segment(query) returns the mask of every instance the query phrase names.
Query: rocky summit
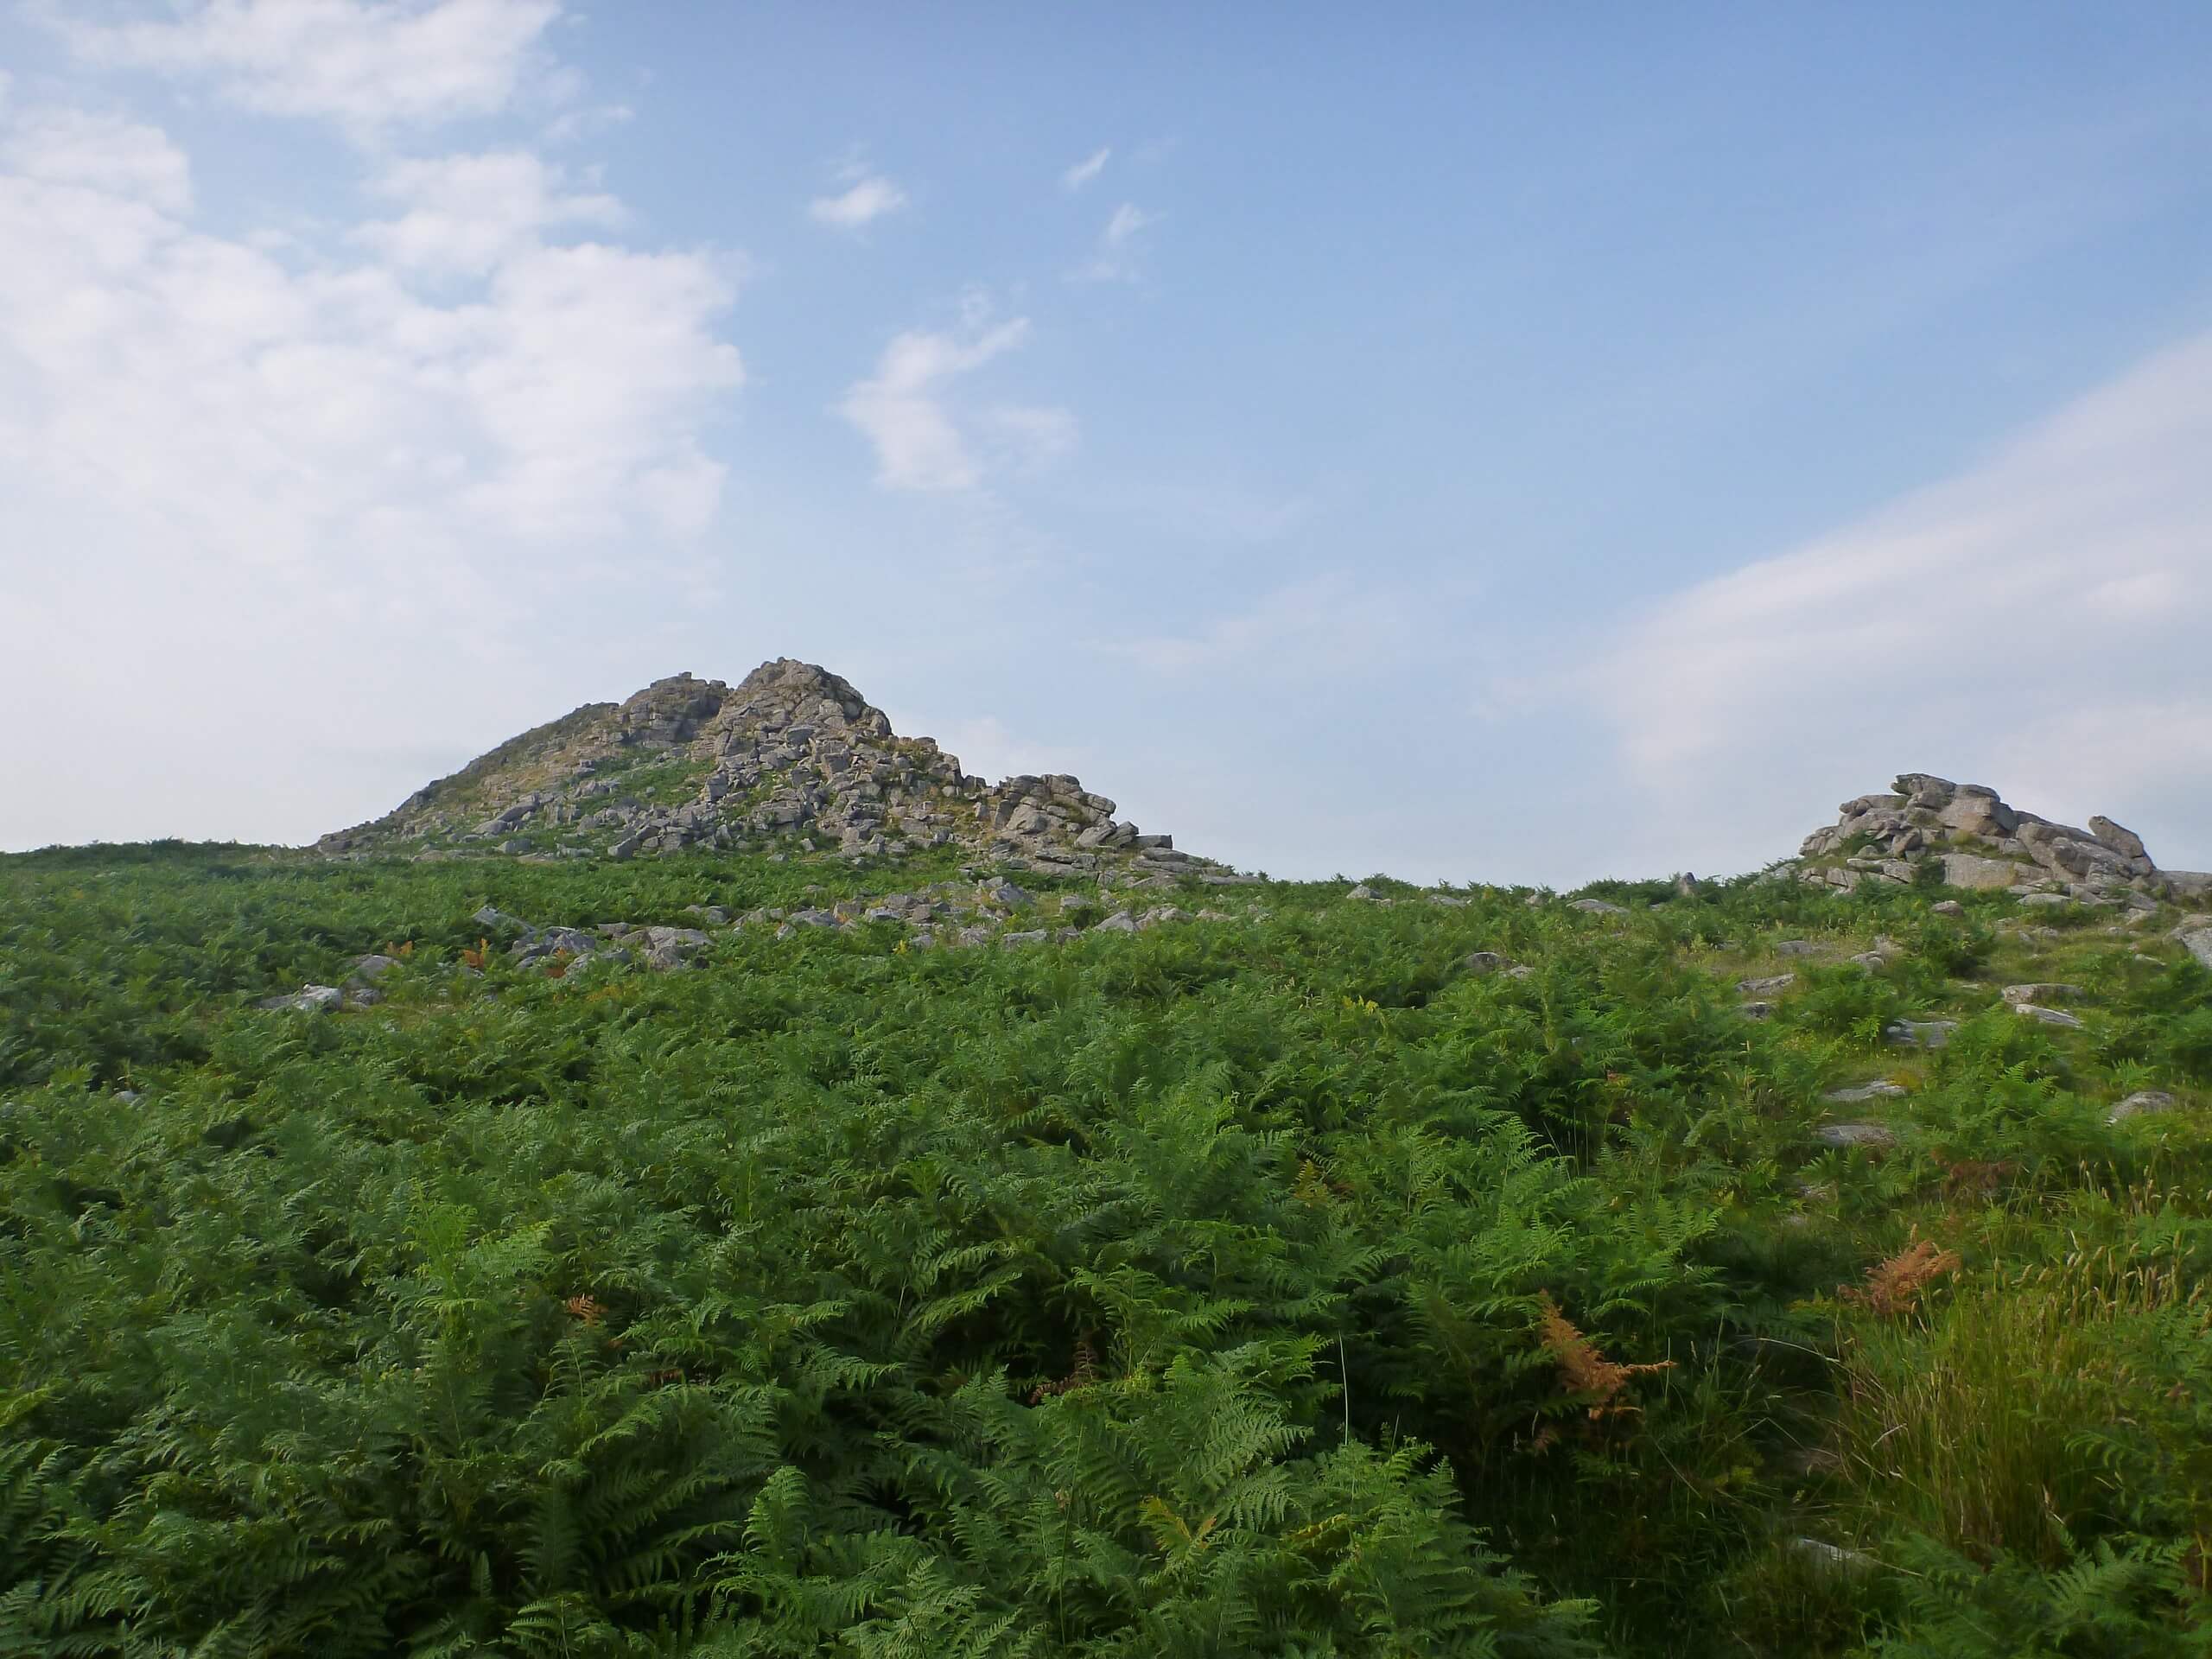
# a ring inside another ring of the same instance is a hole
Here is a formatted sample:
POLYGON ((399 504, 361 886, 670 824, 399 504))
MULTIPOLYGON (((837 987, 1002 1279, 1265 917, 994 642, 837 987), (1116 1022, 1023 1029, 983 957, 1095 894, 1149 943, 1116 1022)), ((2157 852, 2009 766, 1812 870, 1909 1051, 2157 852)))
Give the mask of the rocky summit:
POLYGON ((1866 883, 1911 884, 1933 862, 1944 886, 1968 889, 2012 889, 2023 899, 2153 909, 2161 897, 2187 901, 2212 896, 2212 874, 2159 870, 2139 836, 2107 817, 2092 817, 2086 830, 2059 823, 2008 804, 1986 785, 1960 784, 1922 772, 1897 776, 1888 792, 1864 795, 1840 804, 1837 823, 1806 836, 1794 868, 1800 880, 1848 891, 1866 883))
POLYGON ((1012 776, 993 785, 963 772, 958 760, 927 737, 901 737, 849 682, 817 665, 782 658, 763 664, 734 686, 684 673, 655 682, 621 703, 591 703, 505 742, 454 774, 422 788, 383 818, 323 836, 317 849, 340 858, 407 853, 429 860, 474 852, 549 858, 603 855, 619 860, 702 845, 727 849, 798 850, 893 858, 951 844, 1014 868, 1233 880, 1223 866, 1174 849, 1173 838, 1116 818, 1116 804, 1065 774, 1012 776))

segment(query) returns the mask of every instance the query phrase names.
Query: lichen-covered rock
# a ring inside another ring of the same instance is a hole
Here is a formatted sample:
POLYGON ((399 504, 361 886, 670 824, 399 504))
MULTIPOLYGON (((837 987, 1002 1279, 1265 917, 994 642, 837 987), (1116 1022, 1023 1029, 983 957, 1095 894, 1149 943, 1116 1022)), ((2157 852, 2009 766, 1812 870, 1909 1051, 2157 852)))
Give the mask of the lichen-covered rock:
POLYGON ((2032 889, 2047 884, 2057 902, 2112 903, 2182 892, 2171 873, 2159 873, 2139 836, 2106 817, 2093 817, 2086 829, 2058 823, 2009 805, 1986 785, 1957 784, 1928 772, 1898 775, 1888 792, 1860 796, 1841 804, 1837 822, 1805 837, 1793 873, 1803 882, 1850 892, 1866 883, 1911 883, 1930 861, 1939 864, 1945 886, 1975 890, 2032 889))
POLYGON ((471 852, 527 856, 600 853, 619 861, 694 848, 835 849, 850 859, 896 858, 952 844, 991 856, 1004 867, 1084 874, 1128 865, 1145 874, 1232 883, 1235 873, 1174 849, 1173 838, 1116 818, 1116 804, 1065 774, 1012 776, 995 785, 969 775, 930 738, 902 738, 850 683, 817 665, 783 658, 763 664, 735 686, 683 673, 656 682, 620 704, 591 704, 502 744, 455 774, 420 789, 385 817, 325 836, 317 845, 328 856, 471 852))

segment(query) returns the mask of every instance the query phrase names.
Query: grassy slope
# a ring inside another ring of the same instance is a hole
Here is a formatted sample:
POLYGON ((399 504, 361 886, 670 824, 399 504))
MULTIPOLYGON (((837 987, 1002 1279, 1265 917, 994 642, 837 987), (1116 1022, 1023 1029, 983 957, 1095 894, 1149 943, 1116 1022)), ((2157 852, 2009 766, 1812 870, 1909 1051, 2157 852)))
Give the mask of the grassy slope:
POLYGON ((904 952, 899 931, 726 935, 690 973, 462 974, 484 901, 540 923, 690 922, 686 904, 791 905, 947 875, 686 855, 623 866, 324 865, 251 850, 161 847, 0 860, 0 1651, 455 1653, 1106 1653, 1712 1652, 2192 1652, 2212 1510, 2212 1353, 2197 1284, 2212 1251, 2212 978, 2162 936, 2064 915, 2049 941, 1995 931, 2011 900, 1971 894, 1963 922, 1932 916, 1929 892, 1839 898, 1771 884, 1677 898, 1660 886, 1599 889, 1649 910, 1605 919, 1478 890, 1464 906, 1352 905, 1332 883, 1194 893, 1234 918, 1025 950, 904 952), (408 943, 383 1006, 318 1019, 257 1012, 252 1001, 408 943), (2045 1029, 1997 1007, 1999 985, 2030 979, 2080 985, 2084 1030, 2045 1029), (1897 1131, 1892 1151, 1823 1151, 1813 1124, 1877 1116, 1897 1131), (1892 1017, 1962 1019, 1948 1049, 1900 1056, 1879 1034, 1892 1017), (1770 1021, 1738 1014, 1738 978, 1795 970, 1770 1021), (2180 1096, 2180 1111, 2109 1125, 2109 1103, 2144 1085, 2180 1096), (1831 1107, 1825 1090, 1885 1075, 1912 1085, 1905 1100, 1831 1107), (1525 979, 1463 969, 1478 948, 1530 964, 1525 979), (1875 973, 1841 961, 1883 935, 1898 947, 1875 973))

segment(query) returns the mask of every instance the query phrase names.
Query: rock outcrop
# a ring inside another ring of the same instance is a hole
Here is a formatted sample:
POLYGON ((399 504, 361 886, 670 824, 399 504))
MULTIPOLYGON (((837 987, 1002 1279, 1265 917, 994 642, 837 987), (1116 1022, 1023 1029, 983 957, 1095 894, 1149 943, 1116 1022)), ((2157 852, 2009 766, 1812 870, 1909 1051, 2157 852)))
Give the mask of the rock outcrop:
POLYGON ((1931 861, 1940 866, 1942 884, 1965 889, 2009 889, 2094 904, 2148 906, 2162 897, 2189 900, 2212 895, 2212 874, 2159 871, 2139 836, 2107 817, 2093 817, 2086 829, 2061 824, 2007 804, 1990 788, 1913 772, 1897 776, 1888 792, 1861 796, 1841 804, 1836 824, 1815 831, 1803 841, 1796 872, 1806 882, 1849 890, 1865 883, 1911 883, 1931 861))
POLYGON ((1170 835, 1147 834, 1116 817, 1116 804, 1065 774, 1013 777, 988 785, 926 737, 901 737, 849 682, 816 665, 785 658, 765 664, 735 686, 683 674, 656 682, 620 704, 593 703, 501 745, 454 775, 424 787, 382 818, 325 836, 316 846, 334 857, 410 852, 432 858, 468 852, 626 858, 699 846, 815 850, 893 857, 951 844, 1019 868, 1077 870, 1134 867, 1137 873, 1232 879, 1219 865, 1175 850, 1170 835))

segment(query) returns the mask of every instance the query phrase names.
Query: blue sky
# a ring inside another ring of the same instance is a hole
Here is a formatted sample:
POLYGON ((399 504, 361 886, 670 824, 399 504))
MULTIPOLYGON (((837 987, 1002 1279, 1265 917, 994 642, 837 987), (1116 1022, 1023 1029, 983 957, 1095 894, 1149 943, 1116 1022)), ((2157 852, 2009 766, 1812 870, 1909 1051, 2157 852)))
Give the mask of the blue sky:
POLYGON ((2212 863, 2212 17, 2202 7, 1500 9, 572 6, 552 0, 181 0, 180 4, 18 5, 0 29, 0 697, 22 710, 0 846, 175 834, 296 841, 370 815, 520 728, 682 668, 733 680, 770 655, 821 660, 980 771, 1069 769, 1187 845, 1279 874, 1543 880, 1758 866, 1899 768, 1948 772, 2057 817, 2118 817, 2171 867, 2212 863))

